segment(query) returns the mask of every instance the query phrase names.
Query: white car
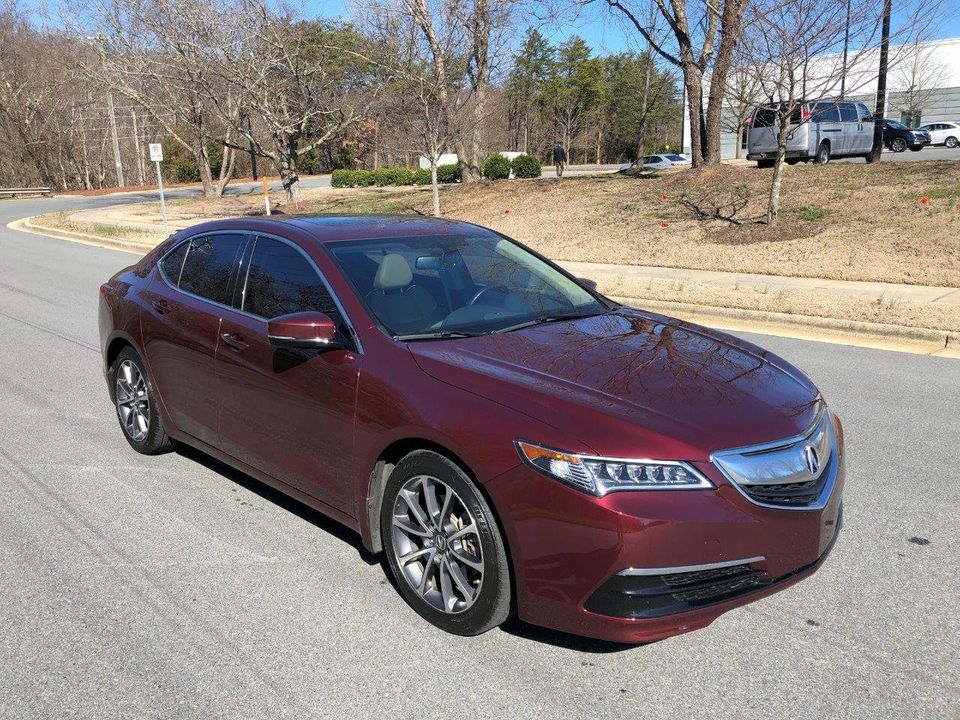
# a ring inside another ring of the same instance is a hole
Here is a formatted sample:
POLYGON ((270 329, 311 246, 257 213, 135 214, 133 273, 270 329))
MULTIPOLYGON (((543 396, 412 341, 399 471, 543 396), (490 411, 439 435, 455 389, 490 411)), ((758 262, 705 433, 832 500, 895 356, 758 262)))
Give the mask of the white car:
POLYGON ((936 145, 944 145, 949 148, 956 148, 960 143, 960 123, 956 122, 940 122, 923 125, 919 129, 924 130, 929 132, 931 139, 931 144, 936 145))
MULTIPOLYGON (((666 153, 662 154, 647 155, 642 158, 642 169, 647 170, 660 170, 678 166, 683 166, 691 164, 690 160, 681 155, 673 153, 666 153)), ((636 162, 623 166, 619 169, 622 171, 636 168, 637 163, 636 162)))

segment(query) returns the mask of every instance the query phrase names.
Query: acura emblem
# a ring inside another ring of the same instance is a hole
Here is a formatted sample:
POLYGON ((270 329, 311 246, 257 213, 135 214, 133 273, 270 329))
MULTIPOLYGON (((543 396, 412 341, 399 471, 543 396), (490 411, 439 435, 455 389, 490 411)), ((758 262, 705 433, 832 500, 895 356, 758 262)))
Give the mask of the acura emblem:
POLYGON ((820 460, 817 452, 814 446, 809 445, 804 448, 803 455, 806 466, 812 476, 816 476, 820 469, 820 460))

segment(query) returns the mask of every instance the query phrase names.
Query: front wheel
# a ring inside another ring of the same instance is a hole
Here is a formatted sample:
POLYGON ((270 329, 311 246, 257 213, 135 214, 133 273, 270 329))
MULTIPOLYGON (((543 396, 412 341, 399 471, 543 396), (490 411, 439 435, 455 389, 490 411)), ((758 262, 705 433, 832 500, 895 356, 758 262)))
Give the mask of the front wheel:
POLYGON ((904 152, 907 148, 907 142, 902 138, 895 138, 891 143, 891 150, 896 153, 900 153, 904 152))
POLYGON ((817 164, 825 164, 829 162, 830 158, 830 147, 825 141, 819 145, 814 161, 817 164))
POLYGON ((946 138, 945 142, 945 146, 952 149, 957 148, 960 143, 956 137, 950 137, 946 138))
POLYGON ((458 635, 478 635, 503 623, 509 615, 511 604, 509 568, 504 543, 493 512, 471 479, 452 460, 431 451, 419 450, 404 457, 393 470, 387 482, 381 508, 380 523, 389 569, 404 598, 418 614, 439 628, 458 635))

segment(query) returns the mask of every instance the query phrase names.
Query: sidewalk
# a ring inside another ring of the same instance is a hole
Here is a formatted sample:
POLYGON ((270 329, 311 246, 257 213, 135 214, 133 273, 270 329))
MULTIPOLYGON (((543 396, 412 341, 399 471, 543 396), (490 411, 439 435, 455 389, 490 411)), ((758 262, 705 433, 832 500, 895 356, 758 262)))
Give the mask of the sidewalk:
POLYGON ((628 277, 640 280, 650 279, 683 283, 699 283, 731 289, 742 288, 814 292, 853 299, 874 301, 878 299, 952 305, 960 305, 960 288, 901 284, 893 283, 834 280, 814 278, 669 268, 649 266, 621 265, 567 261, 560 261, 559 264, 574 275, 597 281, 601 286, 606 281, 628 277))

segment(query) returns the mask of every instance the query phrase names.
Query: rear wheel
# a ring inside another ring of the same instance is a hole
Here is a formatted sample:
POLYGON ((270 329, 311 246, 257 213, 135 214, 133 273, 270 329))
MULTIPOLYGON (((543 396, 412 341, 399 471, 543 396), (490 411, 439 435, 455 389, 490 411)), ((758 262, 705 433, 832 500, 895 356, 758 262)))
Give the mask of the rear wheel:
POLYGON ((757 160, 757 167, 761 169, 771 168, 774 164, 774 160, 763 159, 765 160, 757 160))
POLYGON ((421 450, 407 455, 396 465, 387 482, 381 508, 381 530, 389 568, 403 596, 418 614, 441 629, 459 635, 478 635, 504 622, 510 613, 510 579, 504 542, 491 509, 470 478, 451 460, 431 451, 421 450))
POLYGON ((157 401, 143 362, 138 353, 128 345, 118 355, 109 369, 111 395, 115 405, 119 423, 126 439, 133 449, 142 454, 152 455, 166 452, 173 448, 174 442, 165 433, 159 411, 157 401))
POLYGON ((830 148, 828 143, 822 141, 817 151, 814 161, 817 164, 825 164, 829 162, 830 158, 830 148))
POLYGON ((907 143, 905 139, 899 137, 894 139, 891 143, 891 148, 893 152, 900 153, 904 152, 907 148, 907 143))
POLYGON ((945 142, 945 146, 952 149, 957 147, 960 143, 956 137, 950 137, 946 138, 945 142))

